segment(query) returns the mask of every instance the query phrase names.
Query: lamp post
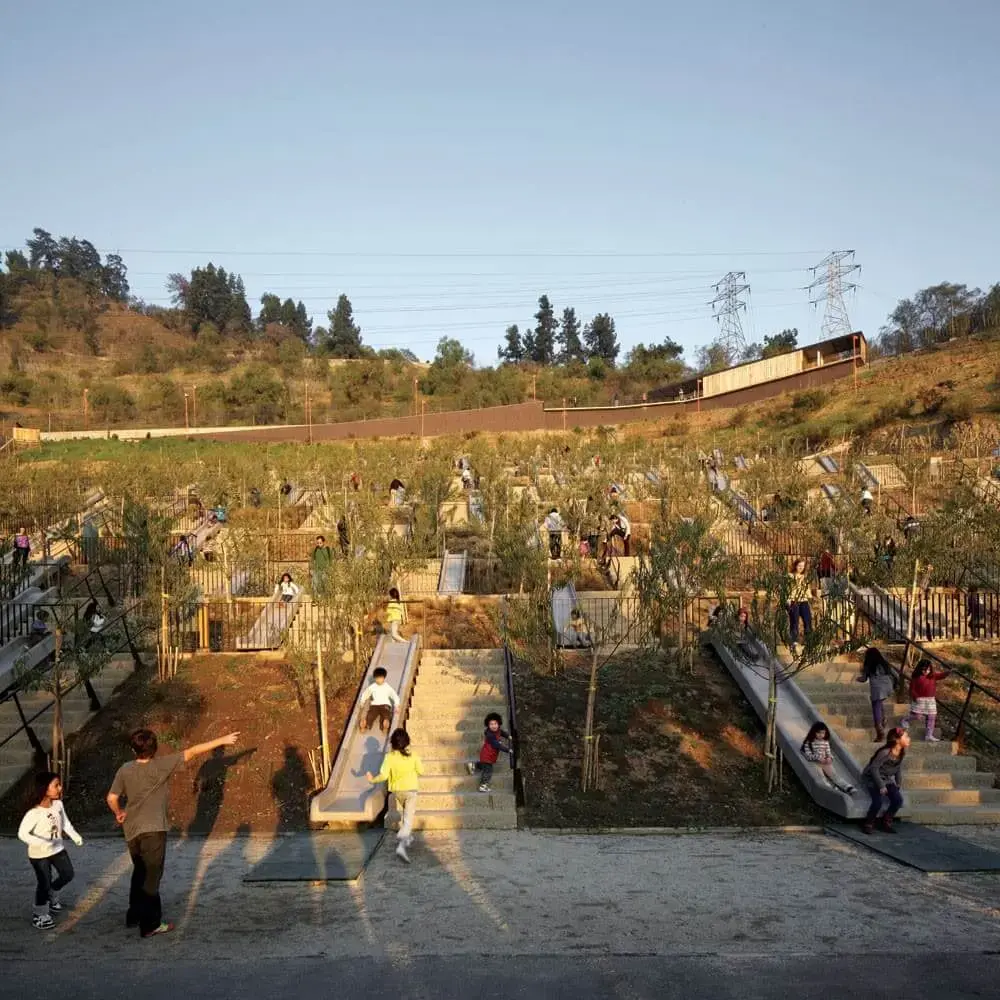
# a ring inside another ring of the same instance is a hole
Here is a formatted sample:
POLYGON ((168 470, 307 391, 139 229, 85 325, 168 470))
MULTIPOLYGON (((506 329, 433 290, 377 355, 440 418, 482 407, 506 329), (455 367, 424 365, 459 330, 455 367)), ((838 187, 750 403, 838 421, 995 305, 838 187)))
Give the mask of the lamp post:
POLYGON ((83 399, 84 417, 85 429, 89 429, 89 389, 85 388, 83 390, 83 399))
POLYGON ((184 394, 184 411, 185 429, 190 429, 189 420, 189 395, 186 391, 184 394))

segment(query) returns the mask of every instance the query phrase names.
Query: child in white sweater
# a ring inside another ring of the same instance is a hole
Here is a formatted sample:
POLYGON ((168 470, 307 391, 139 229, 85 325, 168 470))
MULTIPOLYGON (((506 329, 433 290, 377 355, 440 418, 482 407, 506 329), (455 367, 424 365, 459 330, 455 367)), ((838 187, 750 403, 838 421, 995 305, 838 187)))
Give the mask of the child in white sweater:
POLYGON ((18 838, 28 845, 28 856, 35 873, 37 883, 33 911, 32 924, 37 929, 50 929, 55 925, 50 912, 62 910, 62 905, 57 894, 59 890, 71 881, 74 874, 73 867, 63 843, 64 834, 78 846, 82 846, 82 839, 70 822, 61 801, 62 785, 59 776, 52 772, 42 772, 35 776, 35 793, 32 798, 34 805, 27 812, 19 825, 18 838), (54 868, 57 877, 51 877, 54 868))
POLYGON ((378 667, 373 671, 373 681, 363 692, 361 700, 362 704, 369 703, 367 715, 361 719, 360 726, 362 731, 373 728, 374 724, 378 720, 382 732, 388 732, 395 712, 398 708, 400 700, 398 694, 387 682, 387 672, 384 668, 378 667))

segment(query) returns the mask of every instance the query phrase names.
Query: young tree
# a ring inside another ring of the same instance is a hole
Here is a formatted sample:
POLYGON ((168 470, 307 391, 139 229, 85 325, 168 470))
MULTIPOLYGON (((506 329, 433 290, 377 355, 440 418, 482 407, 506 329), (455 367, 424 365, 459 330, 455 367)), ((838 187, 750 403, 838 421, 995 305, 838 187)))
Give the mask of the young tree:
POLYGON ((695 601, 701 595, 714 595, 720 604, 724 603, 726 580, 732 563, 720 541, 712 535, 710 518, 701 515, 689 518, 670 513, 667 505, 663 504, 659 515, 652 527, 649 553, 639 553, 633 579, 636 592, 652 618, 656 632, 662 641, 666 639, 668 622, 676 622, 678 664, 693 665, 693 649, 689 642, 689 625, 694 619, 692 612, 695 601))
POLYGON ((620 350, 617 337, 614 319, 607 313, 597 314, 587 325, 583 334, 583 340, 590 358, 600 358, 609 366, 614 367, 620 350))

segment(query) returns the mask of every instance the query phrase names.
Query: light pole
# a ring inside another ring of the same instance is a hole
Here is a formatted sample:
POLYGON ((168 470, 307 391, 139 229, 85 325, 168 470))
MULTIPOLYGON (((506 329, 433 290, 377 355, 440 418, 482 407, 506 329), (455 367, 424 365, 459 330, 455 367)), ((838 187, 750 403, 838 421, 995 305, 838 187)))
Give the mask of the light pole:
POLYGON ((184 394, 184 411, 185 429, 190 429, 189 420, 189 395, 186 391, 184 394))
POLYGON ((83 401, 84 415, 85 429, 89 429, 89 389, 84 388, 83 393, 83 401))
POLYGON ((197 414, 197 386, 196 384, 192 386, 192 423, 194 427, 198 427, 197 414))

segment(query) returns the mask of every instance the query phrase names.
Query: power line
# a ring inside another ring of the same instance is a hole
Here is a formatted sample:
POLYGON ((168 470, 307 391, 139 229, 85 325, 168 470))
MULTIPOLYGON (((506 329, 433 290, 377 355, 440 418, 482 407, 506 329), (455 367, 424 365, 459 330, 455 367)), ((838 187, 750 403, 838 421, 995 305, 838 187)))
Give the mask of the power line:
MULTIPOLYGON (((434 252, 426 251, 377 251, 300 249, 286 250, 181 249, 128 247, 96 247, 100 253, 163 255, 234 256, 259 257, 315 257, 377 259, 456 259, 461 258, 494 259, 539 258, 592 259, 627 258, 631 259, 682 258, 813 256, 820 251, 812 250, 710 250, 704 251, 682 250, 677 251, 659 250, 650 251, 592 250, 567 251, 553 250, 529 250, 507 251, 467 250, 434 252)), ((10 244, 12 248, 20 249, 21 244, 10 244)))
POLYGON ((815 279, 804 289, 809 293, 809 302, 815 307, 825 301, 822 329, 824 337, 829 339, 850 334, 852 330, 845 302, 845 294, 855 291, 858 285, 844 280, 852 273, 860 271, 860 266, 854 262, 855 251, 851 250, 832 251, 817 265, 811 269, 815 279))

